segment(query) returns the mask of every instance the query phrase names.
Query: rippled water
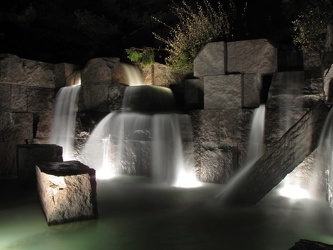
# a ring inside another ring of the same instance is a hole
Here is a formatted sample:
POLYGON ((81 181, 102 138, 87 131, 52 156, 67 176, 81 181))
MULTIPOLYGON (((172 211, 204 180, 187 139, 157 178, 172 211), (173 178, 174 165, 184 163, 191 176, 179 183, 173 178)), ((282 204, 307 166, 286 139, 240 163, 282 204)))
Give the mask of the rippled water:
POLYGON ((120 176, 110 180, 98 181, 97 185, 99 218, 95 220, 72 223, 48 227, 35 191, 21 190, 8 186, 1 186, 0 223, 0 249, 103 249, 233 249, 279 250, 291 248, 298 239, 308 239, 333 244, 333 218, 328 205, 324 200, 293 200, 278 196, 275 189, 257 205, 248 207, 237 207, 225 206, 213 198, 221 191, 221 186, 216 184, 206 184, 196 189, 180 189, 172 187, 162 187, 151 183, 147 178, 141 177, 120 176))

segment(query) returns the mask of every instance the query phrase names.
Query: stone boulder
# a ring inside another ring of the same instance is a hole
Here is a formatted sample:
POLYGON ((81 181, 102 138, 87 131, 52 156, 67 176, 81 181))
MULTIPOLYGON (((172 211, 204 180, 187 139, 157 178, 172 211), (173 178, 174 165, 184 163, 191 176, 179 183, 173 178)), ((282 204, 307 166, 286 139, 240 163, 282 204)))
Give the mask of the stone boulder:
POLYGON ((58 162, 37 164, 36 169, 39 197, 48 225, 60 224, 63 223, 89 219, 93 219, 97 218, 97 206, 96 187, 95 170, 77 161, 69 161, 67 162, 58 162))

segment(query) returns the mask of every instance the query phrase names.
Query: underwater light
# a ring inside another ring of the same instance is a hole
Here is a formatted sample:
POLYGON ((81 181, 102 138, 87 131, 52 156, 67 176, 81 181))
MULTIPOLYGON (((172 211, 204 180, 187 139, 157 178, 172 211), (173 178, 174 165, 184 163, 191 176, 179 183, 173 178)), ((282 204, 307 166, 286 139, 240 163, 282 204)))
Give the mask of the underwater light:
POLYGON ((113 171, 111 169, 107 168, 101 168, 101 169, 96 171, 96 178, 100 180, 104 180, 113 178, 114 176, 115 178, 115 175, 113 171))
POLYGON ((202 186, 202 182, 198 181, 194 173, 191 172, 181 171, 181 173, 179 173, 177 178, 173 185, 174 187, 185 188, 194 188, 202 186))
POLYGON ((279 190, 279 194, 282 196, 293 199, 309 199, 310 197, 310 195, 308 191, 300 187, 299 185, 286 184, 284 185, 279 190))

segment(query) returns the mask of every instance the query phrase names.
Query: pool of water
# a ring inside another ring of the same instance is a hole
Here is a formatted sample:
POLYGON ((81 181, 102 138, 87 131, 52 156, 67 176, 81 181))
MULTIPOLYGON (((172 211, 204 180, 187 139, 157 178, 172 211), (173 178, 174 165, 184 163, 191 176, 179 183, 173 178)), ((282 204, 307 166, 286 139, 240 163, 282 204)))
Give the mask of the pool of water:
POLYGON ((278 195, 275 189, 256 205, 247 207, 225 206, 214 198, 219 193, 223 187, 217 184, 205 184, 199 188, 185 189, 157 186, 144 177, 120 176, 110 180, 97 181, 98 219, 53 226, 48 227, 35 190, 21 189, 12 184, 2 184, 0 194, 2 198, 0 205, 0 249, 46 249, 50 250, 55 249, 118 249, 122 250, 131 249, 165 249, 169 250, 180 249, 226 249, 234 250, 243 249, 277 250, 290 249, 299 239, 306 239, 319 241, 329 244, 333 244, 333 218, 331 210, 324 199, 311 200, 307 199, 299 200, 292 200, 278 195))

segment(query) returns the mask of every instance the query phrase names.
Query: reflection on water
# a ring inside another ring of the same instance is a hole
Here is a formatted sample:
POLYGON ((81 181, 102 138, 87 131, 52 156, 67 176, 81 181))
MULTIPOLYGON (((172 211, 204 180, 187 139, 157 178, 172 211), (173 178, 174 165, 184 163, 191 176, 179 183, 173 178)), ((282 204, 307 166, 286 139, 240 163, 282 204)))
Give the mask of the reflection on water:
POLYGON ((211 184, 204 184, 201 188, 189 189, 179 189, 172 187, 163 187, 153 184, 146 178, 142 177, 118 176, 111 180, 98 181, 98 199, 99 219, 48 227, 35 195, 24 203, 16 204, 11 202, 11 207, 0 205, 0 249, 47 249, 72 249, 195 249, 263 249, 290 249, 298 240, 303 238, 333 244, 333 229, 331 212, 326 202, 321 199, 316 200, 302 199, 292 202, 288 199, 277 195, 278 191, 274 190, 257 205, 248 207, 239 207, 223 206, 214 198, 221 189, 221 185, 211 184))

